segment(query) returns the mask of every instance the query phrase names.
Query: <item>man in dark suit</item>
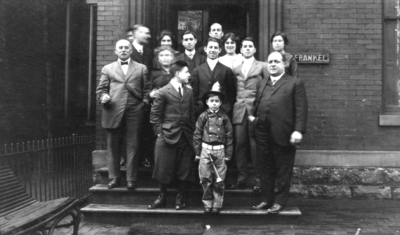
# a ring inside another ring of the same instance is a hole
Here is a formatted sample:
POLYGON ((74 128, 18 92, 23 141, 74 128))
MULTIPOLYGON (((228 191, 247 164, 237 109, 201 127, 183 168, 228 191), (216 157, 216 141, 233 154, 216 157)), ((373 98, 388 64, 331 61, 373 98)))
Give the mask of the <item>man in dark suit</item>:
POLYGON ((133 26, 132 26, 127 29, 127 39, 132 43, 133 47, 132 53, 131 55, 131 59, 139 63, 146 65, 147 68, 150 72, 152 68, 153 53, 151 49, 147 47, 148 42, 151 37, 149 28, 141 24, 137 24, 133 26))
POLYGON ((255 134, 257 146, 257 159, 258 171, 261 181, 262 202, 252 207, 255 210, 267 209, 269 213, 278 213, 285 208, 288 198, 295 157, 296 149, 301 141, 306 130, 306 126, 308 106, 305 88, 302 79, 292 77, 284 73, 285 69, 284 63, 286 60, 285 56, 279 52, 272 52, 269 56, 267 61, 270 77, 258 81, 256 96, 254 103, 253 115, 249 116, 249 120, 256 124, 256 130, 255 134), (278 190, 276 195, 274 189, 276 184, 278 190))
POLYGON ((118 41, 116 44, 115 52, 118 57, 118 60, 103 67, 99 83, 96 90, 97 96, 103 106, 102 119, 102 127, 106 128, 108 157, 109 178, 113 179, 108 186, 110 189, 120 185, 120 162, 122 146, 125 142, 127 160, 126 164, 127 170, 127 189, 134 189, 136 185, 138 166, 138 160, 139 136, 143 120, 143 114, 145 107, 149 105, 148 95, 150 91, 151 85, 148 78, 148 71, 145 66, 131 60, 132 46, 129 41, 124 39, 118 41))
POLYGON ((157 180, 160 184, 160 194, 156 200, 147 207, 150 209, 165 207, 166 203, 166 196, 168 184, 176 177, 179 181, 179 189, 175 204, 175 209, 179 210, 185 207, 185 199, 186 185, 189 178, 191 163, 194 159, 193 139, 193 135, 195 127, 194 106, 194 99, 192 90, 183 85, 187 83, 190 76, 186 61, 176 61, 171 66, 170 73, 174 75, 169 84, 161 88, 157 94, 151 109, 150 120, 153 125, 154 132, 157 136, 155 151, 155 164, 153 174, 153 178, 157 180))
MULTIPOLYGON (((266 77, 268 77, 267 64, 257 60, 253 57, 256 51, 252 37, 247 37, 242 41, 241 50, 244 59, 241 65, 233 68, 233 72, 237 80, 237 93, 236 102, 233 107, 233 116, 232 120, 236 145, 235 148, 235 160, 238 172, 236 188, 242 188, 246 185, 248 156, 250 156, 255 169, 257 165, 256 160, 256 142, 254 136, 254 126, 249 122, 248 117, 251 111, 255 97, 257 82, 266 77)), ((258 192, 260 185, 259 178, 255 177, 255 185, 254 189, 258 192)))
POLYGON ((182 45, 184 46, 185 50, 183 53, 176 57, 176 60, 181 60, 185 61, 188 65, 189 72, 192 74, 193 70, 197 67, 202 64, 206 61, 206 56, 201 55, 197 53, 196 54, 195 46, 197 42, 197 38, 195 33, 191 31, 187 31, 186 30, 182 36, 182 45))
MULTIPOLYGON (((209 33, 209 37, 215 38, 221 40, 224 35, 223 28, 221 24, 217 23, 212 23, 214 24, 211 24, 209 33)), ((197 49, 197 53, 204 56, 207 56, 207 54, 205 51, 205 47, 200 47, 197 49)), ((224 56, 226 53, 225 49, 223 47, 219 56, 224 56)))
MULTIPOLYGON (((127 39, 131 42, 133 47, 131 57, 132 60, 145 65, 150 73, 152 71, 153 59, 153 54, 152 50, 147 47, 148 42, 151 37, 149 28, 141 24, 137 24, 127 29, 127 39)), ((149 110, 145 110, 144 117, 145 122, 143 122, 143 132, 140 137, 143 141, 139 152, 141 153, 140 158, 143 165, 150 168, 153 157, 153 135, 151 126, 148 120, 149 118, 149 110)))
POLYGON ((206 46, 207 60, 206 62, 194 69, 192 76, 191 86, 192 85, 195 98, 196 112, 196 118, 201 113, 206 110, 201 99, 205 93, 211 90, 219 91, 224 94, 226 98, 224 103, 222 104, 221 109, 230 116, 231 116, 232 107, 235 102, 236 98, 236 79, 233 74, 232 70, 219 62, 218 61, 218 56, 221 51, 221 45, 220 40, 213 38, 209 38, 206 46))

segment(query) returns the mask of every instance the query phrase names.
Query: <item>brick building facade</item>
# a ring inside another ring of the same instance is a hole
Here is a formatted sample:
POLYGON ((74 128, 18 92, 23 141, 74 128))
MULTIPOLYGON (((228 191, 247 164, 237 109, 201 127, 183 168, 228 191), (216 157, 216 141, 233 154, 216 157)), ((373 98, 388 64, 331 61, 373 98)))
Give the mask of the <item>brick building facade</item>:
MULTIPOLYGON (((212 23, 215 16, 211 13, 235 4, 247 11, 247 27, 243 32, 257 38, 258 60, 265 60, 270 50, 269 36, 277 30, 282 30, 288 35, 290 42, 286 50, 295 54, 328 52, 330 56, 329 64, 300 64, 298 75, 305 80, 309 103, 309 117, 307 134, 296 159, 295 187, 301 196, 323 194, 329 197, 329 192, 346 197, 354 195, 374 195, 381 198, 400 198, 399 194, 400 138, 400 114, 398 93, 400 89, 398 74, 398 37, 395 30, 400 19, 397 15, 399 7, 397 1, 375 0, 265 0, 205 1, 204 6, 193 1, 173 0, 153 0, 149 1, 135 0, 86 0, 86 2, 97 6, 97 79, 103 66, 116 59, 113 51, 116 41, 125 37, 127 27, 136 23, 142 23, 150 27, 154 46, 156 36, 161 30, 167 28, 174 30, 177 11, 194 10, 207 11, 208 23, 212 23)), ((96 122, 97 150, 105 149, 105 133, 100 124, 101 118, 101 107, 97 105, 96 122)), ((233 23, 225 28, 225 33, 234 30, 233 23)), ((208 32, 208 25, 204 24, 202 29, 208 32)))

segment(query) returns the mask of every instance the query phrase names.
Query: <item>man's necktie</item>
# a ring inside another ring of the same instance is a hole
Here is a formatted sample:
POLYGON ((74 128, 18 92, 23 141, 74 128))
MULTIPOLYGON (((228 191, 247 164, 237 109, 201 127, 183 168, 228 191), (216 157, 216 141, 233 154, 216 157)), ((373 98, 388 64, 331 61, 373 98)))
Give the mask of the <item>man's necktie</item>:
POLYGON ((121 61, 121 65, 128 65, 128 62, 127 61, 123 62, 125 61, 121 61))
POLYGON ((193 54, 191 53, 189 53, 188 56, 191 60, 193 56, 193 54))
POLYGON ((178 89, 180 97, 182 98, 182 94, 181 87, 178 88, 178 89))

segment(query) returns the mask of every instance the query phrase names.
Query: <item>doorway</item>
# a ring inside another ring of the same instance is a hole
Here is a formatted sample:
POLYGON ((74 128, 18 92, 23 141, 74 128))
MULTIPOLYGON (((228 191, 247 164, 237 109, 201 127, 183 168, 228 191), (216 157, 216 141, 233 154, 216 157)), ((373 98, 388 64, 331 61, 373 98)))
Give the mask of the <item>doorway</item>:
POLYGON ((196 45, 197 48, 203 46, 208 38, 209 29, 211 24, 216 23, 220 23, 223 27, 224 34, 231 32, 236 34, 240 40, 248 36, 252 36, 258 45, 258 0, 204 0, 200 1, 196 0, 170 0, 165 3, 160 5, 156 4, 154 11, 157 15, 153 29, 154 34, 158 34, 165 29, 169 29, 176 35, 175 44, 180 52, 184 51, 181 40, 181 36, 185 30, 191 30, 195 31, 198 41, 196 45))

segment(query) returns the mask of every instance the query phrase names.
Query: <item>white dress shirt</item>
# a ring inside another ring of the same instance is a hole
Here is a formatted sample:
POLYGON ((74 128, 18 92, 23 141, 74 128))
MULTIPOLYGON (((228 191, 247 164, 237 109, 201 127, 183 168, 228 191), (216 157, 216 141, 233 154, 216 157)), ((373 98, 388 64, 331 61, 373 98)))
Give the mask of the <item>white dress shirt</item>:
POLYGON ((192 60, 195 54, 195 50, 190 51, 186 50, 185 49, 185 54, 192 60))
POLYGON ((211 70, 212 71, 213 71, 216 65, 219 61, 218 62, 218 58, 213 60, 208 58, 207 57, 207 62, 211 70))
POLYGON ((252 57, 248 59, 244 59, 243 61, 242 68, 242 72, 246 78, 248 75, 248 73, 255 59, 253 58, 255 57, 252 57))
POLYGON ((125 75, 126 75, 129 67, 130 62, 130 58, 129 58, 125 61, 123 62, 128 62, 127 66, 126 64, 122 65, 121 64, 122 60, 118 59, 118 61, 121 66, 122 70, 124 74, 125 75))
POLYGON ((285 73, 280 74, 282 75, 277 76, 273 77, 275 76, 270 76, 270 78, 273 86, 277 81, 281 80, 280 79, 285 73))

